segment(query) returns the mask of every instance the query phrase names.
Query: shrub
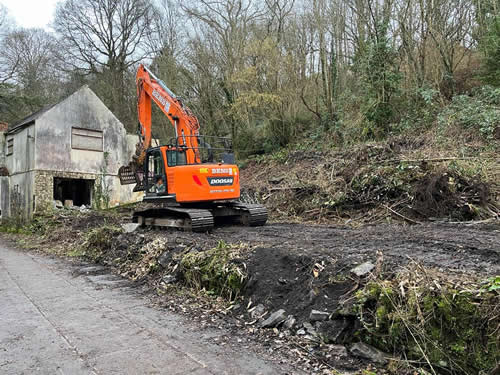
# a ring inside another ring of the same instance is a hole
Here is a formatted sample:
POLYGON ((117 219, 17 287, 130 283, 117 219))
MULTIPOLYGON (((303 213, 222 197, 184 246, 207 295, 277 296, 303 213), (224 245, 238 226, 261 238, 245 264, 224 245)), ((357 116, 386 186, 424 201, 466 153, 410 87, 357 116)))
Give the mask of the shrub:
POLYGON ((467 129, 478 131, 484 137, 491 140, 494 136, 496 128, 500 126, 500 88, 493 88, 489 86, 484 86, 477 90, 473 96, 463 95, 455 96, 450 104, 442 111, 438 117, 439 126, 442 130, 451 125, 457 125, 467 129))

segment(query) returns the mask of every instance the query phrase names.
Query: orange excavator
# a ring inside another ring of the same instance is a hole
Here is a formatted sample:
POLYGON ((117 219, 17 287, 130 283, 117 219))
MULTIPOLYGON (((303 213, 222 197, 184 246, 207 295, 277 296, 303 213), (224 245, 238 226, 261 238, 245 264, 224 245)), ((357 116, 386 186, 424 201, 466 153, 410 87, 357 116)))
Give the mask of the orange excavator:
POLYGON ((200 126, 198 120, 180 98, 176 95, 144 65, 140 65, 136 76, 139 128, 139 139, 133 159, 127 166, 123 166, 118 170, 121 184, 136 184, 133 191, 145 191, 143 202, 133 214, 133 220, 141 225, 171 227, 179 228, 190 231, 206 231, 212 229, 215 223, 236 223, 253 226, 264 225, 267 220, 267 211, 264 206, 256 204, 247 204, 239 201, 240 195, 239 169, 236 165, 229 138, 200 136, 200 126), (152 118, 152 103, 156 104, 170 121, 175 131, 175 136, 168 144, 153 147, 152 118))

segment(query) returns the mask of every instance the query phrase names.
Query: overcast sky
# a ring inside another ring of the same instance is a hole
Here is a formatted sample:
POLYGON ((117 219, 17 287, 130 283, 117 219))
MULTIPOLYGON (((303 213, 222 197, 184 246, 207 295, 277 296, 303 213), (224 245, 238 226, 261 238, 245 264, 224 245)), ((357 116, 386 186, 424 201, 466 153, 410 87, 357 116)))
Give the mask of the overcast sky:
POLYGON ((27 27, 33 27, 48 28, 48 24, 52 21, 54 11, 57 0, 0 0, 0 3, 8 9, 10 15, 15 21, 18 26, 27 27))

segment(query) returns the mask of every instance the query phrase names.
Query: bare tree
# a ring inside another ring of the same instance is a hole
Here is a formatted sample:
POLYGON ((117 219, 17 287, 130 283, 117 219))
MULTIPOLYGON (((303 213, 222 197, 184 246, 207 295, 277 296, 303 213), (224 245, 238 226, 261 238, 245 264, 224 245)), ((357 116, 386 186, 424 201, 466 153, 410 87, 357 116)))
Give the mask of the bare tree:
POLYGON ((106 69, 112 72, 122 72, 139 61, 152 55, 151 38, 155 32, 152 28, 155 10, 151 0, 66 0, 58 4, 55 16, 54 27, 60 38, 63 53, 61 57, 64 61, 69 62, 71 67, 87 73, 98 73, 106 69))
POLYGON ((124 105, 124 98, 130 98, 129 92, 135 92, 132 82, 129 78, 128 70, 140 61, 152 57, 155 49, 154 41, 158 40, 157 35, 156 9, 152 0, 65 0, 56 7, 54 27, 59 37, 60 51, 59 60, 62 67, 66 70, 80 73, 80 75, 88 75, 90 85, 110 109, 130 128, 136 123, 135 114, 130 111, 130 103, 124 105))
POLYGON ((2 59, 12 72, 11 78, 12 82, 16 84, 22 89, 38 95, 51 95, 50 90, 46 92, 45 88, 50 87, 53 80, 56 74, 56 69, 54 65, 55 48, 56 44, 55 39, 52 35, 42 29, 20 29, 12 32, 3 39, 2 46, 3 53, 2 59))
MULTIPOLYGON (((17 66, 17 61, 14 63, 9 59, 6 58, 5 54, 0 54, 0 84, 4 83, 11 79, 14 73, 17 66)), ((13 23, 8 14, 7 8, 0 4, 0 43, 2 43, 11 30, 13 23)))
POLYGON ((61 94, 61 78, 59 72, 54 64, 55 48, 56 43, 54 36, 42 29, 17 29, 8 34, 2 41, 0 47, 3 52, 0 56, 0 65, 6 73, 0 97, 0 112, 4 118, 14 121, 24 116, 58 100, 61 94))
MULTIPOLYGON (((202 43, 206 43, 210 46, 214 60, 209 62, 218 66, 217 80, 229 106, 233 105, 238 94, 237 90, 232 83, 235 78, 235 73, 242 70, 245 60, 245 49, 253 27, 263 17, 263 12, 258 6, 257 1, 247 0, 196 0, 193 5, 183 5, 182 8, 187 15, 196 21, 197 40, 202 43)), ((229 118, 231 136, 236 139, 237 127, 236 120, 229 118)))

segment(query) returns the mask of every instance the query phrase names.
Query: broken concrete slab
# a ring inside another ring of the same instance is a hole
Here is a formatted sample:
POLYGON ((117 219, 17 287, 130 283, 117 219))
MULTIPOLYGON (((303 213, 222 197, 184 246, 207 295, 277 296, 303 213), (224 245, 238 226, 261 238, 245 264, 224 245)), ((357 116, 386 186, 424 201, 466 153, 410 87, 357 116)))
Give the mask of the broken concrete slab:
POLYGON ((372 271, 375 267, 375 266, 373 263, 369 262, 365 262, 352 269, 351 268, 351 273, 352 273, 359 277, 362 277, 366 275, 372 271))
POLYGON ((281 309, 277 311, 276 311, 269 316, 269 317, 258 325, 262 328, 272 328, 276 327, 285 321, 287 317, 286 314, 285 310, 281 309))
POLYGON ((312 322, 320 321, 324 321, 329 319, 330 313, 316 310, 312 310, 309 316, 309 320, 312 322))
POLYGON ((171 261, 172 260, 172 256, 171 252, 167 250, 161 254, 157 261, 163 267, 167 267, 171 261))
POLYGON ((377 349, 367 344, 359 342, 352 345, 350 349, 351 354, 358 357, 366 359, 378 364, 384 365, 388 363, 387 359, 388 355, 377 349))
POLYGON ((136 223, 125 223, 127 224, 122 224, 121 226, 123 229, 125 233, 131 233, 137 230, 140 226, 140 224, 136 223))

